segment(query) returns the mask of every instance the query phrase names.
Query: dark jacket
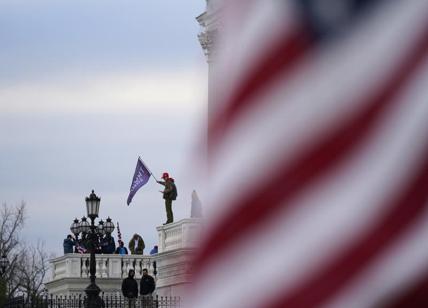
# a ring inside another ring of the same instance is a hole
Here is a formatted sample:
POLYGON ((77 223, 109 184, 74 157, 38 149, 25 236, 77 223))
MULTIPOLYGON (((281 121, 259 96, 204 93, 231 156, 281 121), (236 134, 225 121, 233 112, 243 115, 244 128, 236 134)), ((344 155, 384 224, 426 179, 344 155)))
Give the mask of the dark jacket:
POLYGON ((158 183, 164 186, 165 186, 165 188, 163 194, 163 198, 167 200, 176 200, 177 196, 177 189, 175 183, 170 179, 165 180, 167 181, 159 181, 158 183))
POLYGON ((145 245, 143 238, 140 235, 136 234, 135 234, 130 241, 128 245, 129 249, 131 252, 131 254, 137 254, 142 255, 144 251, 145 245), (135 242, 137 242, 137 245, 135 245, 135 242))
POLYGON ((122 293, 124 297, 130 298, 134 298, 138 297, 138 284, 136 280, 135 279, 128 276, 128 277, 123 280, 122 285, 122 293))
POLYGON ((100 244, 101 246, 101 252, 104 254, 111 254, 115 253, 116 247, 114 239, 112 236, 107 236, 102 239, 100 244))
POLYGON ((84 248, 88 250, 89 249, 91 248, 90 241, 88 237, 89 236, 84 236, 83 238, 79 240, 79 246, 84 248))
POLYGON ((140 282, 140 294, 143 295, 150 295, 155 289, 155 282, 153 277, 149 275, 143 276, 145 275, 143 275, 140 282))
POLYGON ((153 255, 158 253, 158 247, 156 246, 150 251, 150 255, 153 255))
POLYGON ((67 238, 65 239, 64 240, 63 244, 64 250, 64 254, 71 253, 73 253, 73 246, 75 245, 75 241, 73 239, 67 238))

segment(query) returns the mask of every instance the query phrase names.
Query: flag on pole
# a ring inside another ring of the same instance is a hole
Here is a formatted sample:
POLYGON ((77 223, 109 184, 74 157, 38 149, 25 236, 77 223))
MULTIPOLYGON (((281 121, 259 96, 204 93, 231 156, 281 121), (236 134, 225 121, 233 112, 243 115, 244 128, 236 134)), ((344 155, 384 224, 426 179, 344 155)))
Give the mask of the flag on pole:
POLYGON ((117 227, 116 231, 117 230, 118 238, 118 242, 119 244, 122 240, 122 235, 120 229, 119 222, 116 223, 117 227))
POLYGON ((204 206, 206 232, 193 264, 192 307, 204 308, 225 307, 243 308, 284 307, 428 307, 428 80, 428 1, 418 0, 397 1, 365 0, 241 0, 233 1, 211 0, 206 17, 207 24, 220 19, 217 33, 215 48, 210 54, 210 94, 208 143, 209 195, 204 206))
POLYGON ((150 171, 148 169, 142 161, 140 157, 139 157, 137 161, 137 163, 130 189, 130 192, 127 201, 127 206, 131 203, 134 196, 137 191, 143 186, 147 183, 151 175, 150 171))

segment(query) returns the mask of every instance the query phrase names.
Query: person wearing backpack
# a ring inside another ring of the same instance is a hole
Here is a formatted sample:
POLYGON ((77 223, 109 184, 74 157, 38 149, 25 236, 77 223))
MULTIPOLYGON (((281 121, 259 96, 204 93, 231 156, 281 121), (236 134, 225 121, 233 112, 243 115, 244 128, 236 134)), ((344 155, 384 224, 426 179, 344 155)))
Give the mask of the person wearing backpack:
POLYGON ((173 222, 172 201, 176 200, 177 196, 177 190, 174 179, 169 177, 169 174, 165 171, 162 176, 163 181, 158 181, 156 182, 166 187, 164 189, 162 192, 163 194, 163 198, 165 199, 165 204, 167 220, 164 224, 165 225, 173 222))

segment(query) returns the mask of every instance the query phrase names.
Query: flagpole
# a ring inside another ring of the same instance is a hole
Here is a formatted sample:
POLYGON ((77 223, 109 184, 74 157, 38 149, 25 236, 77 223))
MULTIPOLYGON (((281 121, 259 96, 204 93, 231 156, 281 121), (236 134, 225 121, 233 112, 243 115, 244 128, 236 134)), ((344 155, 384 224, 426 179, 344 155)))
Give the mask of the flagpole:
POLYGON ((138 158, 149 172, 151 176, 153 176, 154 179, 158 182, 159 182, 157 178, 155 177, 151 171, 144 162, 139 155, 139 158, 138 158))

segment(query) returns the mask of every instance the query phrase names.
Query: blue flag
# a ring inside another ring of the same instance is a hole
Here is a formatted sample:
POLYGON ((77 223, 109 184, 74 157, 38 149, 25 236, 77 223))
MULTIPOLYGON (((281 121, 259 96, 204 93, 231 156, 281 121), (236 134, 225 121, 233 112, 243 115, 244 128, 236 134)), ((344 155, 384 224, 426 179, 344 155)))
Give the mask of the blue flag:
POLYGON ((150 171, 147 168, 141 160, 142 159, 138 158, 136 167, 133 179, 131 184, 130 191, 127 201, 128 206, 131 203, 132 199, 137 191, 144 185, 147 183, 151 175, 150 171))

